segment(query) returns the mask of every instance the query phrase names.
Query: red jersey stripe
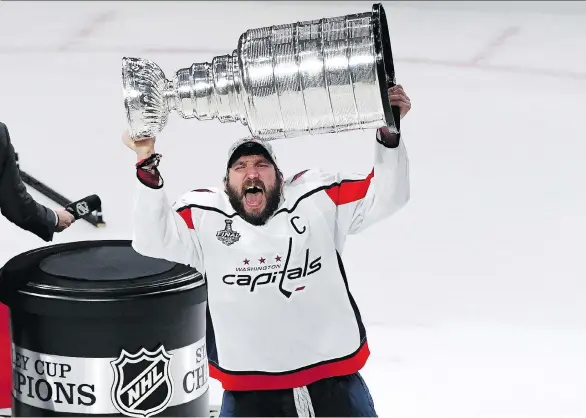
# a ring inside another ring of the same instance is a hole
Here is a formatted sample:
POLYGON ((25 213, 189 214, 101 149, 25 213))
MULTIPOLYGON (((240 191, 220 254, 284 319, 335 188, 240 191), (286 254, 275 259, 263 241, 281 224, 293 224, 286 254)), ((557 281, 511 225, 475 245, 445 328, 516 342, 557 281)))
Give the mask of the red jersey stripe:
POLYGON ((296 372, 286 374, 274 375, 232 374, 224 372, 215 367, 210 362, 209 367, 210 376, 215 379, 219 380, 222 384, 223 389, 228 390, 240 391, 253 390, 271 390, 286 389, 305 386, 319 380, 334 376, 340 376, 352 374, 358 372, 365 364, 370 354, 366 341, 362 346, 352 357, 337 361, 322 364, 296 372))
POLYGON ((374 176, 374 170, 372 170, 370 174, 363 180, 351 181, 343 181, 338 185, 326 190, 326 192, 333 202, 337 205, 341 205, 357 201, 365 197, 371 182, 371 180, 374 176))
POLYGON ((178 211, 178 214, 183 218, 189 229, 195 229, 194 226, 191 212, 191 208, 183 208, 178 211))

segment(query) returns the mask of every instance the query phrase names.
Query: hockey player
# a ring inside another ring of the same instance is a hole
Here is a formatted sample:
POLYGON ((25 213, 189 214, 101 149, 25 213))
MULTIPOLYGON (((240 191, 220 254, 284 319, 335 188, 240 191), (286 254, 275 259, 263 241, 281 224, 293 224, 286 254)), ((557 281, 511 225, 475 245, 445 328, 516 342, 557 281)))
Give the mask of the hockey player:
MULTIPOLYGON (((124 135, 124 143, 137 153, 137 189, 133 220, 133 248, 142 255, 174 261, 194 267, 204 275, 208 287, 207 342, 210 376, 220 381, 224 390, 220 416, 377 416, 367 387, 359 373, 369 355, 365 328, 350 291, 341 256, 346 236, 359 232, 400 210, 409 199, 408 160, 403 139, 382 127, 376 131, 374 169, 366 176, 307 169, 285 180, 279 168, 270 143, 251 138, 238 141, 230 148, 223 186, 187 192, 172 205, 168 203, 158 165, 161 156, 154 151, 155 138, 134 142, 124 135)), ((389 89, 390 105, 399 107, 402 119, 412 106, 401 85, 389 89)))

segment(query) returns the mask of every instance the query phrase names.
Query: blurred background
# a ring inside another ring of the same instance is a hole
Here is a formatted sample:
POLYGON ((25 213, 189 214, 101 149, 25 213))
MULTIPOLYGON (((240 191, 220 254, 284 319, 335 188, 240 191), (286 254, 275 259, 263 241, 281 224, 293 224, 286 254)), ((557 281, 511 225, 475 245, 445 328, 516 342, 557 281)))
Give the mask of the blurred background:
MULTIPOLYGON (((400 213, 347 242, 344 255, 350 287, 362 311, 373 354, 363 374, 372 392, 379 415, 406 418, 509 418, 576 418, 586 416, 586 263, 583 259, 586 247, 586 136, 583 130, 586 94, 586 2, 405 2, 383 2, 388 18, 397 78, 411 98, 413 108, 401 124, 410 159, 412 200, 400 213)), ((0 120, 7 125, 23 169, 73 201, 95 192, 102 198, 105 228, 98 229, 82 221, 55 237, 54 243, 81 240, 131 238, 132 199, 135 185, 134 156, 120 141, 125 125, 120 65, 124 55, 154 60, 170 79, 176 70, 232 52, 241 33, 253 28, 369 11, 373 3, 364 1, 310 2, 137 2, 17 2, 0 2, 0 120)), ((172 201, 186 190, 217 185, 221 180, 229 144, 249 131, 241 124, 185 120, 174 114, 158 139, 167 193, 172 201)), ((372 130, 275 141, 274 146, 286 176, 309 167, 369 173, 373 159, 372 130)), ((0 217, 0 265, 25 250, 47 245, 0 217)), ((212 402, 220 403, 222 389, 212 381, 212 402)), ((38 201, 56 209, 57 205, 31 189, 38 201)))

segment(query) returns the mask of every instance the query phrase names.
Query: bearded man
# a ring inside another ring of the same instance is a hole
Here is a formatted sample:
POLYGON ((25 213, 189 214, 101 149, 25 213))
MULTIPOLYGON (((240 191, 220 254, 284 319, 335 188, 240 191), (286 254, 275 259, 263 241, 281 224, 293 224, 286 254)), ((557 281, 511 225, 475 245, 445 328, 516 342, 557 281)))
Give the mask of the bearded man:
MULTIPOLYGON (((369 355, 366 333, 359 311, 350 291, 341 256, 346 238, 394 214, 406 204, 409 198, 408 158, 401 135, 390 133, 386 127, 376 131, 374 168, 368 176, 307 170, 285 179, 269 142, 251 138, 238 141, 230 148, 224 181, 221 187, 194 190, 185 194, 173 205, 168 202, 158 167, 160 156, 154 150, 155 138, 133 142, 125 134, 124 143, 137 153, 137 191, 135 203, 133 248, 140 254, 192 266, 205 276, 208 292, 207 317, 207 346, 210 376, 220 381, 224 390, 220 416, 376 416, 373 400, 359 372, 369 355)), ((401 118, 410 110, 411 102, 400 85, 389 89, 390 105, 399 107, 401 118)))

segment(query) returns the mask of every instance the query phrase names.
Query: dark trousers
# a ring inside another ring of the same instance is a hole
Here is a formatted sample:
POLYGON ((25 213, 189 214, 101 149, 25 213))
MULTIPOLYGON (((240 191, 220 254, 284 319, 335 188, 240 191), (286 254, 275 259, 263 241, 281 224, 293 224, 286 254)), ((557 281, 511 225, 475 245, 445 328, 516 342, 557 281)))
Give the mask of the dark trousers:
POLYGON ((367 386, 360 374, 356 373, 351 375, 328 378, 313 383, 305 387, 292 389, 257 391, 224 391, 220 417, 295 417, 299 416, 308 417, 377 417, 373 401, 367 386))

